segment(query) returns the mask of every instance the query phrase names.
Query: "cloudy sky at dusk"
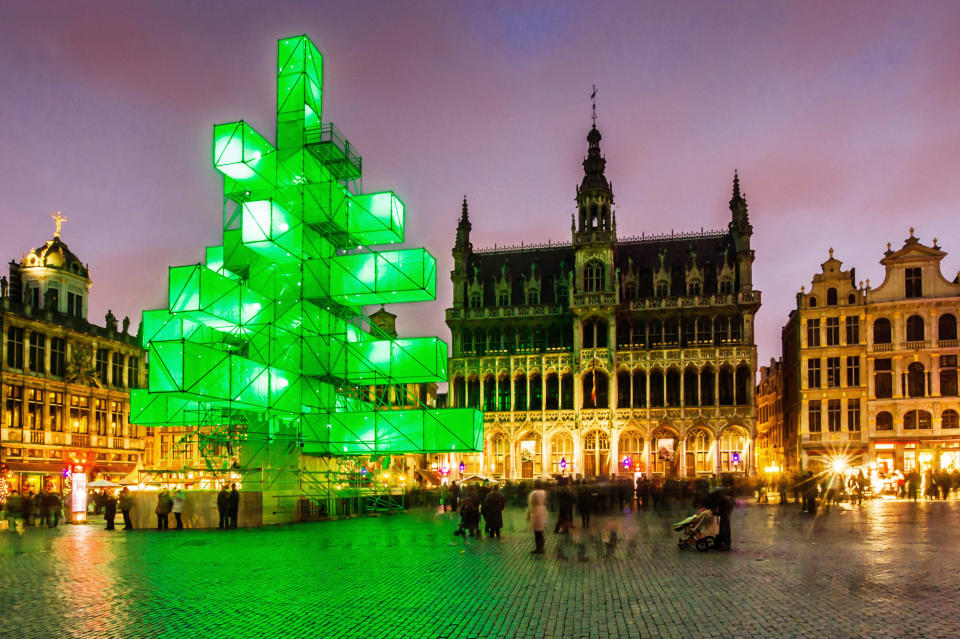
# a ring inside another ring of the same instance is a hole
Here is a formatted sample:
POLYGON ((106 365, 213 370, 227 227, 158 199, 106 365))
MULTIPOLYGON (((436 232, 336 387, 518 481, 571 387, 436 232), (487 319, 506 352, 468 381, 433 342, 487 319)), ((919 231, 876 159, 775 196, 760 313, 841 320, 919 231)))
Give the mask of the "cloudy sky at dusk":
POLYGON ((725 227, 732 172, 739 168, 754 227, 755 285, 764 295, 758 322, 760 363, 780 353, 779 331, 801 285, 808 285, 830 247, 861 279, 882 280, 881 256, 888 241, 899 247, 911 225, 925 244, 937 237, 948 254, 943 271, 952 280, 960 266, 960 8, 957 2, 656 2, 206 2, 1 2, 0 16, 0 257, 13 259, 52 236, 51 210, 61 209, 70 217, 62 237, 93 271, 90 319, 101 323, 108 306, 118 317, 165 305, 166 267, 200 261, 204 246, 220 242, 220 180, 211 165, 211 124, 244 118, 273 139, 276 39, 306 32, 325 56, 325 119, 336 123, 364 155, 365 190, 394 189, 408 206, 407 245, 427 247, 441 262, 437 302, 399 309, 401 332, 449 337, 442 311, 450 302, 450 253, 462 195, 469 195, 474 246, 570 239, 570 219, 590 122, 589 91, 597 83, 599 121, 621 236, 725 227))

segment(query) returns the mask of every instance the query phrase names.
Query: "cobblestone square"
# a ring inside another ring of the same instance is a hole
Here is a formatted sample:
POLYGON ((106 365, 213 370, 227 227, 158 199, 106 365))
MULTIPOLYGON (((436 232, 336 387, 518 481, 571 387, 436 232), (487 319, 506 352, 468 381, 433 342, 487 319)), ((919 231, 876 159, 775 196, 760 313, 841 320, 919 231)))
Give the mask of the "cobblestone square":
POLYGON ((20 638, 97 637, 619 637, 952 637, 960 631, 958 530, 960 502, 917 503, 879 501, 810 518, 795 506, 745 506, 734 511, 732 553, 679 551, 670 524, 687 511, 634 513, 596 518, 587 531, 577 528, 568 538, 547 532, 547 554, 534 557, 522 510, 508 509, 502 540, 456 538, 454 514, 420 510, 400 515, 233 531, 105 531, 100 524, 0 534, 0 635, 20 638), (604 557, 611 531, 618 531, 618 543, 610 557, 604 557))

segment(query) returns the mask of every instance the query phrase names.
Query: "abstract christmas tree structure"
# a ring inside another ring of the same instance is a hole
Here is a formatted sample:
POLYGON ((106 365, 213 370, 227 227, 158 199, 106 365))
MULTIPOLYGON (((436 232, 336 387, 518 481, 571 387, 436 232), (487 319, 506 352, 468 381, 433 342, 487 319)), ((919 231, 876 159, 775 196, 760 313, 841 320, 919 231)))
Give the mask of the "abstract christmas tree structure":
POLYGON ((214 126, 214 166, 224 177, 223 244, 207 248, 204 263, 169 268, 169 308, 143 313, 143 343, 149 354, 149 388, 132 390, 131 422, 154 427, 189 426, 216 428, 242 424, 247 437, 260 436, 266 441, 295 442, 304 453, 328 456, 384 455, 410 453, 478 451, 482 449, 482 414, 473 409, 428 409, 380 410, 372 386, 438 382, 446 379, 447 347, 438 337, 392 338, 379 331, 364 314, 362 306, 435 300, 437 262, 424 248, 377 250, 370 247, 404 241, 404 204, 391 192, 361 193, 356 186, 361 176, 362 159, 334 126, 321 123, 322 56, 305 35, 279 40, 276 146, 243 121, 214 126))

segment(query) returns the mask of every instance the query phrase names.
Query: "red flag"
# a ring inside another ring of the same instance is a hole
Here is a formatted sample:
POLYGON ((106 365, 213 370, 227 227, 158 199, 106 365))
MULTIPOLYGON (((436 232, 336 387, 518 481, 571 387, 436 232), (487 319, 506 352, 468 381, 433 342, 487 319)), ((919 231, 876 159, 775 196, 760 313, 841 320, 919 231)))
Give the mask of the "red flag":
POLYGON ((596 391, 596 372, 593 368, 592 381, 591 400, 593 408, 597 408, 596 391))

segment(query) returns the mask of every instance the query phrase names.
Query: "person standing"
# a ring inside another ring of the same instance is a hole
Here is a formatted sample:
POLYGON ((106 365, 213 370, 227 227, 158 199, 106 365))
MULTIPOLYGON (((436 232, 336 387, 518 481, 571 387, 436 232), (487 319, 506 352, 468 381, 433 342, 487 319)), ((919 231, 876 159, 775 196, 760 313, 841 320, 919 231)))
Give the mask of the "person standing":
POLYGON ((727 493, 727 489, 717 489, 706 497, 703 501, 704 506, 711 509, 718 518, 719 530, 716 541, 716 549, 726 551, 732 550, 730 517, 733 507, 733 503, 727 493))
POLYGON ((217 500, 216 500, 219 517, 219 528, 222 529, 229 528, 229 494, 226 485, 223 485, 217 496, 217 500))
POLYGON ((104 497, 104 516, 106 523, 106 530, 115 530, 115 519, 117 507, 117 501, 112 492, 107 492, 104 497))
POLYGON ((490 537, 500 538, 500 532, 503 526, 503 511, 505 507, 505 500, 503 496, 499 491, 499 486, 495 483, 492 488, 483 501, 483 515, 485 522, 485 527, 490 537))
POLYGON ((235 529, 237 528, 238 522, 238 517, 239 503, 240 497, 234 482, 231 486, 231 490, 228 497, 228 513, 229 527, 235 529))
POLYGON ((158 530, 165 530, 169 528, 169 522, 168 517, 172 507, 172 502, 170 499, 168 490, 162 489, 158 494, 157 505, 155 510, 158 522, 157 526, 158 530))
POLYGON ((133 528, 130 513, 133 506, 133 495, 126 486, 121 489, 119 500, 119 507, 121 511, 124 523, 124 530, 132 530, 133 528))
POLYGON ((174 492, 172 496, 172 511, 175 517, 176 523, 176 529, 181 530, 183 529, 182 515, 184 506, 186 499, 184 491, 181 488, 174 492))
POLYGON ((450 498, 451 502, 451 507, 454 512, 458 511, 459 504, 460 488, 456 481, 453 481, 450 486, 449 493, 450 498))
POLYGON ((542 481, 538 479, 535 483, 535 489, 530 494, 528 498, 528 507, 526 515, 531 524, 535 539, 535 548, 530 554, 543 554, 545 542, 544 537, 544 530, 547 518, 547 494, 543 487, 542 481))

